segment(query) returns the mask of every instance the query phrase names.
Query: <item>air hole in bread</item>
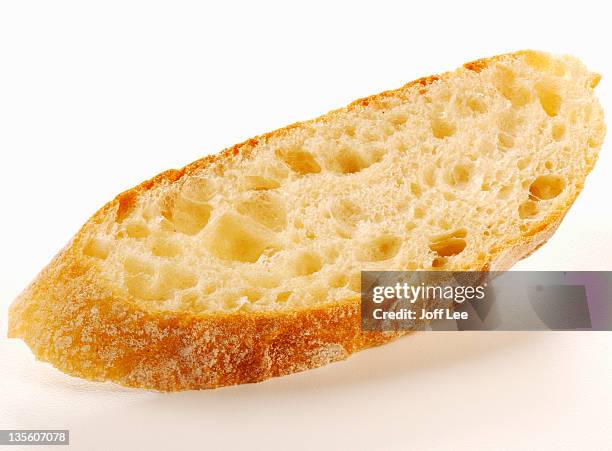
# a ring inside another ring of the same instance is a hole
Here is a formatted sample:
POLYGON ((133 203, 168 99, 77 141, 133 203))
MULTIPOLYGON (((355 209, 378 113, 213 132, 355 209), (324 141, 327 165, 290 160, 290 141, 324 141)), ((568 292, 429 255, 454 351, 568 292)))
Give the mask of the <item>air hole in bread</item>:
POLYGON ((434 137, 441 139, 447 138, 453 136, 456 131, 456 126, 451 122, 447 120, 440 117, 437 117, 431 120, 431 129, 434 137))
POLYGON ((429 246, 430 250, 436 253, 440 257, 448 257, 456 255, 462 252, 465 248, 467 243, 464 238, 467 236, 467 229, 461 228, 448 233, 432 237, 429 246))
POLYGON ((158 294, 152 290, 153 282, 153 278, 149 275, 141 273, 137 273, 135 274, 127 274, 125 278, 125 283, 128 293, 136 298, 148 301, 158 300, 162 299, 158 294))
POLYGON ((321 172, 321 167, 312 154, 307 151, 299 149, 280 149, 276 152, 278 157, 284 161, 290 169, 299 174, 303 175, 321 172))
POLYGON ((549 200, 558 196, 565 188, 565 182, 560 176, 550 174, 552 175, 543 175, 536 178, 531 184, 529 188, 530 196, 531 200, 549 200))
POLYGON ((510 185, 505 185, 507 186, 502 186, 498 191, 497 197, 501 199, 507 199, 513 191, 513 187, 510 185))
POLYGON ((262 225, 274 231, 280 231, 286 227, 286 216, 285 207, 277 194, 265 192, 258 192, 250 195, 237 204, 237 208, 238 212, 253 219, 262 225))
POLYGON ((466 245, 466 241, 461 238, 457 238, 451 237, 442 240, 430 243, 429 248, 437 254, 442 257, 454 256, 460 253, 465 249, 466 245))
POLYGON ((602 125, 602 130, 599 131, 600 135, 601 136, 596 136, 594 135, 588 138, 588 146, 591 148, 598 148, 602 145, 603 141, 604 140, 600 137, 604 134, 603 127, 602 125))
POLYGON ((354 137, 356 132, 356 127, 352 125, 348 125, 344 127, 344 134, 348 137, 354 137))
POLYGON ((167 197, 162 208, 162 214, 171 224, 172 230, 188 235, 194 235, 200 232, 207 224, 211 213, 211 205, 197 201, 191 198, 187 198, 181 195, 176 195, 167 197))
POLYGON ((555 141, 560 141, 564 138, 565 134, 566 128, 564 124, 559 122, 552 125, 552 136, 555 141))
POLYGON ((441 268, 445 266, 448 260, 444 257, 437 257, 432 260, 432 267, 435 268, 441 268))
POLYGON ((247 175, 244 179, 244 185, 247 190, 269 190, 277 188, 282 184, 277 180, 259 175, 247 175))
POLYGON ((345 274, 341 273, 332 273, 329 278, 329 285, 333 288, 340 288, 346 286, 348 282, 348 278, 345 274))
POLYGON ((398 111, 394 111, 396 112, 392 112, 389 116, 389 121, 397 128, 399 128, 406 124, 407 120, 408 120, 408 116, 406 113, 398 111))
POLYGON ((425 216, 426 212, 424 208, 418 207, 416 207, 413 212, 413 218, 416 219, 421 219, 425 216))
POLYGON ((542 107, 548 116, 555 117, 559 112, 562 101, 561 95, 559 93, 559 87, 555 80, 551 79, 546 79, 536 84, 535 88, 542 107))
POLYGON ((124 267, 127 273, 137 274, 139 273, 146 274, 152 276, 155 272, 154 265, 149 261, 143 259, 136 256, 127 256, 124 261, 124 267))
POLYGON ((262 295, 262 290, 258 288, 249 288, 241 291, 240 295, 242 296, 240 297, 244 297, 248 300, 247 301, 251 303, 256 302, 261 299, 262 295))
POLYGON ((194 291, 185 291, 180 296, 180 304, 183 309, 191 311, 196 311, 198 308, 198 302, 200 298, 199 294, 194 291))
POLYGON ((285 303, 289 299, 292 294, 292 292, 290 291, 284 291, 277 294, 275 300, 276 298, 276 302, 281 303, 285 303))
POLYGON ((535 201, 527 200, 519 205, 518 211, 519 213, 519 217, 522 219, 530 218, 536 216, 538 212, 538 207, 535 201))
POLYGON ((517 168, 520 170, 527 168, 530 163, 531 159, 529 157, 525 157, 520 159, 517 161, 517 168))
POLYGON ((93 238, 88 241, 83 250, 84 255, 100 259, 107 259, 110 249, 110 243, 106 241, 97 238, 93 238))
POLYGON ((502 132, 498 134, 498 148, 503 149, 509 149, 513 147, 515 142, 514 137, 511 135, 507 133, 502 132))
POLYGON ((531 101, 531 92, 528 88, 517 82, 514 72, 510 69, 504 66, 498 66, 495 73, 494 80, 495 85, 498 90, 504 97, 510 101, 513 107, 519 108, 527 104, 531 101))
POLYGON ((272 190, 281 187, 282 183, 289 175, 289 169, 282 161, 276 160, 272 160, 263 164, 255 164, 251 165, 242 180, 242 184, 245 190, 253 190, 257 191, 264 190, 272 190))
POLYGON ((368 161, 357 151, 347 147, 343 147, 334 152, 330 152, 327 164, 330 170, 344 174, 349 174, 356 173, 368 167, 372 164, 372 161, 368 161))
POLYGON ((469 164, 456 164, 451 171, 447 172, 446 177, 447 183, 451 186, 460 188, 466 186, 470 180, 472 170, 472 166, 469 164))
POLYGON ((169 258, 177 256, 181 253, 181 249, 179 245, 173 242, 170 238, 166 237, 156 237, 153 241, 151 245, 151 250, 152 254, 156 256, 169 258))
POLYGON ((224 309, 229 311, 234 312, 245 309, 248 309, 249 301, 248 296, 242 296, 239 294, 230 294, 223 297, 222 302, 224 309))
POLYGON ((130 222, 125 225, 125 229, 128 237, 133 238, 142 238, 147 237, 150 233, 148 226, 142 222, 130 222))
POLYGON ((195 274, 190 270, 184 267, 171 263, 163 264, 160 269, 158 290, 162 297, 166 297, 169 291, 176 289, 185 289, 190 288, 196 285, 198 280, 195 274))
POLYGON ((358 250, 357 256, 360 261, 382 261, 391 259, 397 254, 401 246, 401 241, 398 237, 389 234, 385 234, 372 239, 363 243, 358 250))
POLYGON ((479 97, 477 96, 473 96, 467 99, 467 105, 473 112, 478 113, 483 113, 487 112, 487 105, 485 101, 479 97))
POLYGON ((266 249, 278 248, 278 244, 274 234, 254 221, 244 216, 232 213, 224 213, 209 225, 204 232, 204 244, 211 254, 220 259, 225 260, 255 263, 266 249))
POLYGON ((293 273, 297 276, 303 276, 312 274, 319 271, 323 265, 320 257, 316 253, 310 252, 299 252, 294 258, 292 264, 293 273))
POLYGON ((410 186, 411 193, 416 197, 417 197, 421 196, 422 192, 422 190, 419 184, 415 183, 411 183, 410 186))
POLYGON ((331 215, 336 221, 351 228, 355 226, 359 221, 363 219, 363 213, 360 207, 349 199, 340 199, 332 203, 331 210, 331 215))

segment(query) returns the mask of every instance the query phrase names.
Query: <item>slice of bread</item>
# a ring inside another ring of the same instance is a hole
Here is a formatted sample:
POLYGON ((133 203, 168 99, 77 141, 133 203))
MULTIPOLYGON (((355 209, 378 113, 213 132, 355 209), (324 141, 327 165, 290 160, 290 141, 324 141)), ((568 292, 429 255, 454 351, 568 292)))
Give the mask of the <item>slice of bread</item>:
POLYGON ((400 334, 360 331, 360 270, 504 270, 545 242, 567 212, 596 161, 605 133, 602 110, 592 91, 600 79, 574 58, 524 51, 469 63, 455 72, 419 79, 400 88, 353 102, 348 107, 252 139, 177 170, 169 170, 119 195, 95 214, 11 306, 9 336, 23 338, 37 357, 70 374, 96 380, 111 380, 125 385, 165 390, 208 388, 256 381, 324 365, 369 346, 383 344, 400 334))

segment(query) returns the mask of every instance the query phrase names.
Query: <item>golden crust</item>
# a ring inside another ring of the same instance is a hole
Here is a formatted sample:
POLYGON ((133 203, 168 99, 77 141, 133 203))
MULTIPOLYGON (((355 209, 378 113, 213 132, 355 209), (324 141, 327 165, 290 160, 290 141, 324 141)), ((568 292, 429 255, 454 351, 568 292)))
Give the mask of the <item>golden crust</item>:
MULTIPOLYGON (((74 245, 68 244, 17 299, 10 308, 9 337, 22 338, 30 347, 38 359, 49 362, 66 373, 94 380, 109 380, 128 386, 168 391, 209 388, 253 382, 317 367, 346 358, 354 352, 393 340, 407 332, 361 332, 359 298, 296 311, 277 313, 218 313, 202 315, 174 312, 148 312, 113 296, 86 267, 74 245)), ((253 138, 213 155, 202 158, 179 170, 169 170, 119 195, 96 213, 73 239, 74 244, 83 237, 87 228, 99 223, 104 216, 114 211, 119 222, 128 213, 141 193, 166 183, 172 183, 214 163, 219 164, 222 170, 224 161, 239 157, 248 157, 258 143, 286 133, 290 129, 305 126, 302 122, 253 138)), ((564 211, 552 214, 519 239, 505 243, 469 270, 504 270, 539 247, 552 235, 575 198, 568 202, 564 211)), ((391 95, 404 95, 407 89, 418 89, 422 94, 431 83, 451 75, 447 73, 416 80, 395 91, 388 91, 358 100, 345 107, 308 122, 328 121, 340 111, 364 108, 391 95)), ((508 55, 466 63, 465 69, 479 72, 492 62, 508 55)))

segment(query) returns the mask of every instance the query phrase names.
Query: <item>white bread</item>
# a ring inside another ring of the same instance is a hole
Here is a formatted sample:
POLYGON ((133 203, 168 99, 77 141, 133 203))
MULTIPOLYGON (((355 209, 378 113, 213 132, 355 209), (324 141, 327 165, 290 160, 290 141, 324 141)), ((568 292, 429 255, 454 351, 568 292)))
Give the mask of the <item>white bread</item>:
POLYGON ((70 374, 94 380, 110 380, 129 386, 167 390, 198 389, 257 381, 331 363, 361 349, 389 341, 401 334, 360 331, 360 270, 504 270, 545 242, 574 201, 596 160, 605 132, 602 110, 592 91, 600 78, 572 57, 554 57, 540 52, 524 51, 469 63, 454 72, 417 80, 400 88, 360 100, 318 118, 262 135, 176 170, 169 170, 123 193, 99 210, 10 307, 9 336, 23 338, 37 357, 70 374))

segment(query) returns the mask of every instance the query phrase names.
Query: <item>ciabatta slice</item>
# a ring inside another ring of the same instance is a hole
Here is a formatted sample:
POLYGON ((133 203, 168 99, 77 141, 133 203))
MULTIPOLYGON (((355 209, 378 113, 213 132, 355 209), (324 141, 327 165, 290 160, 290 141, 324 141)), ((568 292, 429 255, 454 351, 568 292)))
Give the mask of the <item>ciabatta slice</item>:
POLYGON ((318 366, 344 358, 355 351, 394 339, 398 333, 365 333, 360 330, 359 298, 361 270, 503 270, 536 249, 551 235, 582 188, 595 162, 605 134, 602 109, 592 93, 599 79, 574 58, 524 51, 469 63, 454 72, 417 80, 399 89, 365 98, 318 118, 256 137, 178 170, 169 170, 121 194, 98 211, 10 307, 10 336, 23 338, 37 357, 70 374, 96 380, 110 380, 129 386, 169 390, 204 388, 258 381, 318 366))

